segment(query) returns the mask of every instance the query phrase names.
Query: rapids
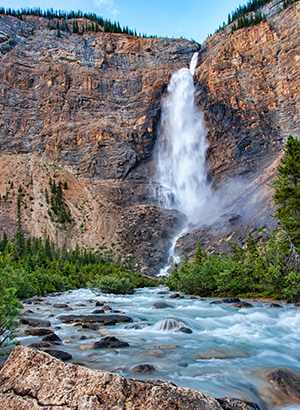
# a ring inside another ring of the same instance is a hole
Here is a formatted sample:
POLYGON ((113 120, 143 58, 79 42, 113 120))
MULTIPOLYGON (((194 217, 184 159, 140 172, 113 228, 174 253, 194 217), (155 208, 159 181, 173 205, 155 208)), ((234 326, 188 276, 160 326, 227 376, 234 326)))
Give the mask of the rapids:
MULTIPOLYGON (((236 308, 227 304, 210 304, 211 299, 205 299, 185 297, 181 299, 167 299, 171 292, 163 288, 139 289, 133 294, 124 296, 99 294, 87 289, 74 290, 58 296, 47 296, 30 304, 24 304, 24 309, 32 309, 31 317, 51 320, 51 327, 63 341, 63 346, 56 347, 73 355, 72 362, 79 362, 91 368, 119 372, 127 377, 164 379, 169 380, 180 386, 190 387, 215 397, 230 396, 256 402, 264 409, 300 409, 300 407, 287 400, 281 403, 272 402, 273 392, 265 377, 266 371, 279 367, 290 369, 300 372, 300 311, 293 306, 282 302, 282 308, 269 308, 270 302, 264 301, 251 302, 254 306, 250 308, 236 308), (76 314, 91 314, 95 308, 95 300, 104 301, 115 310, 132 317, 133 323, 118 324, 95 331, 70 324, 64 324, 59 319, 59 315, 76 314), (129 343, 130 347, 115 349, 92 349, 92 343, 107 335, 114 336, 129 343), (134 366, 147 363, 155 366, 155 372, 145 375, 132 372, 134 366), (58 303, 67 303, 74 311, 68 312, 53 306, 58 303), (161 309, 153 308, 154 302, 165 302, 168 307, 161 309), (182 326, 192 329, 192 333, 183 333, 178 330, 182 326)), ((21 326, 18 339, 23 346, 42 339, 41 337, 25 336, 22 332, 26 326, 21 326)))

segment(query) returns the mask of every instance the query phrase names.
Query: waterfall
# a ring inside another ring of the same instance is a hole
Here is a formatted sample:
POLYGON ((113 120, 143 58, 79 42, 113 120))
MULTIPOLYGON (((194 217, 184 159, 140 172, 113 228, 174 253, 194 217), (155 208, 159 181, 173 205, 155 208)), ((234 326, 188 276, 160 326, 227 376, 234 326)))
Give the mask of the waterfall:
MULTIPOLYGON (((186 215, 189 223, 196 223, 202 220, 209 192, 206 169, 206 152, 209 144, 206 139, 207 131, 204 120, 204 114, 199 111, 194 101, 195 95, 195 89, 193 78, 197 63, 198 53, 194 53, 189 69, 183 68, 173 74, 162 102, 161 122, 157 147, 157 178, 158 186, 156 194, 159 204, 168 209, 176 209, 186 215)), ((160 271, 159 275, 163 277, 167 274, 174 262, 180 262, 175 253, 176 240, 187 231, 187 227, 177 234, 169 251, 169 264, 160 271)))
POLYGON ((157 148, 158 176, 158 199, 161 205, 169 209, 177 209, 186 215, 189 222, 196 223, 201 219, 201 209, 205 204, 208 192, 206 169, 206 152, 208 145, 206 138, 207 130, 205 126, 203 113, 198 110, 194 102, 195 92, 193 77, 197 63, 198 53, 195 53, 191 61, 190 68, 183 68, 173 74, 167 89, 168 93, 163 97, 160 132, 157 148))

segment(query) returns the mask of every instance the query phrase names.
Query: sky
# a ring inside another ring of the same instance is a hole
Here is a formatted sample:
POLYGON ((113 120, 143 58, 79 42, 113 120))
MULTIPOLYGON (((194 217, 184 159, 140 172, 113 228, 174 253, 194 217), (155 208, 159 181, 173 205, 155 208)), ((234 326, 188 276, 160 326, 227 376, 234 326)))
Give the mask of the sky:
POLYGON ((33 0, 1 0, 0 5, 7 8, 10 7, 16 9, 28 7, 30 8, 39 7, 44 10, 52 8, 55 10, 80 10, 95 13, 105 19, 110 19, 113 21, 119 21, 122 27, 127 26, 138 33, 163 37, 178 38, 182 37, 202 43, 208 35, 213 34, 218 27, 228 20, 228 14, 235 10, 240 5, 246 4, 247 0, 140 0, 33 0))

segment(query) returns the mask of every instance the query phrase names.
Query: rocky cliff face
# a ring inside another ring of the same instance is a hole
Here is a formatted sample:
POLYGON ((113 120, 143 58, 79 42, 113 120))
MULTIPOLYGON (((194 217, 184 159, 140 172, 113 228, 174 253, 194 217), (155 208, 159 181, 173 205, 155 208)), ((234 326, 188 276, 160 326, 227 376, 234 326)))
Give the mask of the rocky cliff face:
POLYGON ((300 8, 299 2, 283 10, 283 2, 275 1, 265 6, 263 11, 267 17, 267 21, 253 27, 241 29, 231 33, 231 24, 205 41, 200 51, 200 61, 195 75, 197 87, 197 100, 199 108, 204 111, 209 131, 208 138, 210 145, 208 153, 209 173, 212 185, 220 192, 215 198, 223 205, 217 210, 218 220, 212 225, 207 225, 193 231, 180 241, 181 251, 190 254, 197 239, 212 249, 225 250, 229 241, 243 241, 248 232, 260 225, 272 228, 275 223, 270 216, 273 208, 272 201, 273 191, 270 184, 276 173, 276 168, 282 153, 282 148, 288 135, 300 137, 300 8))
MULTIPOLYGON (((0 187, 0 235, 5 228, 11 235, 15 230, 17 189, 22 186, 22 225, 27 234, 42 235, 46 232, 61 243, 66 241, 70 247, 77 243, 95 248, 106 246, 126 257, 132 258, 137 267, 152 274, 163 264, 173 236, 183 223, 183 218, 175 212, 162 209, 154 205, 149 182, 155 166, 152 155, 160 116, 160 101, 172 73, 183 66, 187 66, 194 52, 201 48, 198 44, 184 40, 141 38, 121 34, 87 33, 82 36, 61 30, 59 38, 55 22, 29 15, 22 20, 7 16, 0 16, 0 160, 2 168, 0 187), (50 178, 67 182, 68 189, 64 190, 64 200, 72 215, 72 223, 60 224, 51 213, 46 196, 50 178)), ((209 131, 208 137, 210 145, 208 156, 209 175, 214 188, 223 189, 224 206, 217 226, 197 229, 181 242, 182 251, 192 253, 197 238, 216 243, 221 241, 226 245, 228 238, 242 239, 245 230, 269 222, 271 190, 266 185, 272 178, 286 136, 291 133, 299 138, 300 84, 299 1, 280 12, 268 6, 268 21, 251 28, 241 29, 231 34, 229 27, 207 39, 200 50, 200 58, 195 75, 198 107, 204 111, 209 131), (252 204, 253 213, 246 214, 245 203, 252 204)))

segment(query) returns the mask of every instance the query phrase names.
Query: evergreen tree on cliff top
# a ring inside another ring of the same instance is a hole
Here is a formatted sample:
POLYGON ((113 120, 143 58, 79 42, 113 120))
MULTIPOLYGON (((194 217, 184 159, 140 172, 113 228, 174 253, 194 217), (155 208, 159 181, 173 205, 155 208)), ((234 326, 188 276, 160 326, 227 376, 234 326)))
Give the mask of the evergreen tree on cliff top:
POLYGON ((273 197, 277 206, 274 216, 279 220, 279 224, 289 236, 292 243, 295 247, 298 253, 300 253, 300 141, 296 138, 290 135, 286 143, 284 156, 281 160, 281 164, 277 168, 279 173, 274 183, 274 186, 276 191, 273 197))

